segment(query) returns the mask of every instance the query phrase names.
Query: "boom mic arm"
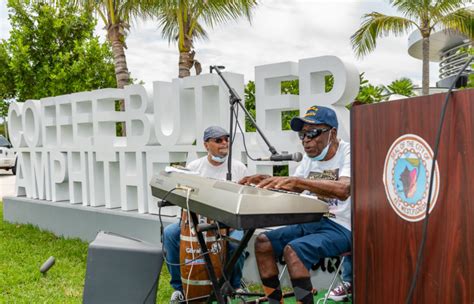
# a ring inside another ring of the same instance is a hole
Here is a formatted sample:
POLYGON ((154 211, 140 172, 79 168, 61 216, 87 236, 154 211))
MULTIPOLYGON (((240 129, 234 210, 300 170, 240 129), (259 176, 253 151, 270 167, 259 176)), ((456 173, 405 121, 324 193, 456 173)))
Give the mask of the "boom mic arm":
POLYGON ((255 120, 245 107, 237 93, 236 90, 231 87, 223 75, 220 70, 226 68, 223 66, 217 66, 215 65, 210 67, 211 74, 214 69, 222 80, 229 91, 230 115, 230 125, 229 130, 230 134, 229 138, 230 142, 228 157, 227 165, 228 171, 227 169, 226 180, 232 180, 232 172, 231 168, 232 164, 232 153, 233 133, 232 133, 234 129, 233 124, 234 115, 236 115, 235 110, 235 106, 239 106, 243 111, 248 119, 252 122, 252 124, 256 129, 258 133, 264 141, 268 147, 272 155, 276 155, 277 153, 276 149, 270 143, 262 131, 258 126, 255 121, 255 120))
POLYGON ((212 71, 214 70, 219 71, 225 69, 225 66, 210 66, 209 69, 210 69, 210 73, 214 72, 212 71))

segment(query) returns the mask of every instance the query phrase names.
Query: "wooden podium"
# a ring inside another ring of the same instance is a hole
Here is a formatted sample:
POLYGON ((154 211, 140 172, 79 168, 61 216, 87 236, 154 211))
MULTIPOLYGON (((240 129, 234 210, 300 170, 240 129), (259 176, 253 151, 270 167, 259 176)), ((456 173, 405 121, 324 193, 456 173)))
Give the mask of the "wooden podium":
MULTIPOLYGON (((440 117, 446 94, 432 95, 370 105, 355 106, 352 111, 351 122, 353 209, 353 237, 354 303, 404 303, 410 287, 422 234, 424 214, 417 214, 427 195, 426 173, 431 166, 429 151, 434 149, 440 117)), ((413 303, 457 303, 474 304, 474 89, 453 92, 447 110, 439 148, 437 182, 433 195, 438 197, 430 214, 424 258, 413 297, 413 303)))

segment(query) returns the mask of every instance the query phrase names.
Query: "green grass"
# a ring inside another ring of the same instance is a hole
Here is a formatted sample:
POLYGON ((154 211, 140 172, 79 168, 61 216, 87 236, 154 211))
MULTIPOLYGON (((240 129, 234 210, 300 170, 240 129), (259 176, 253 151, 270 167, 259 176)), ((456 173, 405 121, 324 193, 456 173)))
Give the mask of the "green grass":
MULTIPOLYGON (((8 223, 3 220, 3 203, 0 203, 0 303, 82 303, 82 298, 85 276, 88 244, 78 239, 66 239, 41 230, 31 225, 21 225, 8 223), (51 256, 55 256, 56 264, 44 275, 39 272, 39 268, 51 256)), ((159 290, 156 303, 168 303, 172 290, 168 283, 170 278, 165 265, 160 276, 159 290)))
MULTIPOLYGON (((86 266, 87 244, 78 240, 68 240, 57 237, 51 233, 41 231, 31 225, 19 225, 7 223, 2 220, 0 227, 0 302, 33 303, 49 302, 54 303, 80 303, 82 298, 82 291, 86 266), (44 277, 39 271, 40 266, 51 256, 56 257, 56 263, 44 277)), ((3 204, 0 204, 1 216, 3 220, 3 204)))
MULTIPOLYGON (((0 303, 82 303, 82 297, 84 285, 88 244, 78 239, 66 239, 62 237, 58 237, 51 233, 43 231, 31 225, 12 224, 3 221, 3 204, 0 200, 0 303), (55 256, 56 264, 43 276, 38 269, 50 256, 55 256)), ((168 303, 173 289, 169 284, 170 276, 165 265, 163 265, 158 288, 157 303, 168 303)), ((261 285, 251 285, 249 289, 255 292, 262 292, 261 285)), ((315 299, 323 297, 325 292, 321 290, 315 299)), ((290 300, 285 300, 285 303, 295 303, 290 300)), ((285 292, 291 289, 285 288, 285 292)), ((335 303, 331 301, 327 303, 335 303)))

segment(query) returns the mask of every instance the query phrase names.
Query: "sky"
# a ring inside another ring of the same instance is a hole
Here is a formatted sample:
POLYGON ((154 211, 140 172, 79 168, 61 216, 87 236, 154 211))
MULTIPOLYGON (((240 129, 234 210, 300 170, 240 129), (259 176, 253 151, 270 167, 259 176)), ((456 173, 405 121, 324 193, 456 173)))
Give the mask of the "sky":
MULTIPOLYGON (((389 5, 389 0, 259 0, 259 6, 254 10, 251 24, 244 18, 219 25, 212 29, 207 27, 209 39, 205 41, 199 40, 195 42, 196 58, 203 65, 203 73, 208 73, 210 65, 224 65, 227 71, 243 74, 245 81, 254 80, 254 66, 287 61, 297 61, 304 58, 332 55, 337 56, 343 60, 354 64, 360 72, 365 72, 365 78, 374 84, 388 84, 393 80, 405 77, 412 79, 414 83, 421 86, 421 60, 413 58, 408 54, 408 35, 397 37, 390 36, 379 39, 376 48, 373 52, 361 59, 356 58, 350 44, 350 36, 360 27, 363 15, 375 11, 392 15, 399 14, 389 5)), ((169 42, 162 37, 156 21, 137 20, 133 24, 126 41, 127 45, 126 56, 129 70, 133 78, 143 81, 146 89, 151 92, 153 80, 170 81, 178 76, 178 54, 177 45, 169 42)), ((6 0, 0 0, 0 38, 8 38, 10 28, 6 6, 6 0)), ((438 79, 438 63, 430 63, 430 82, 433 87, 438 79)), ((105 31, 102 24, 97 24, 96 33, 105 41, 105 31)))

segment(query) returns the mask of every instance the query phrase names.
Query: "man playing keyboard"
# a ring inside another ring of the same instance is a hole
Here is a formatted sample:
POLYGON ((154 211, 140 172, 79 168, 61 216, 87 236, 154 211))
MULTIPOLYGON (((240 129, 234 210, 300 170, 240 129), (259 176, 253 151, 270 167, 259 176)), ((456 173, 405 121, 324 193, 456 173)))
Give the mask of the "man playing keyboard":
MULTIPOLYGON (((208 154, 205 156, 189 163, 186 168, 192 171, 199 172, 200 176, 216 179, 225 180, 227 171, 227 157, 229 145, 229 133, 221 127, 215 126, 211 126, 206 129, 203 136, 204 144, 208 154)), ((166 253, 167 265, 171 277, 170 284, 174 290, 169 303, 178 303, 184 300, 183 290, 181 278, 179 250, 180 242, 180 223, 175 223, 167 226, 164 231, 163 236, 164 241, 163 245, 166 253)), ((242 255, 237 262, 230 278, 230 283, 234 289, 239 289, 242 275, 242 270, 245 257, 242 255)), ((234 181, 238 181, 246 175, 247 169, 245 165, 236 159, 232 159, 232 177, 234 181)), ((233 230, 230 234, 231 239, 242 240, 243 232, 240 230, 233 230)), ((237 246, 229 243, 229 256, 237 246)))
MULTIPOLYGON (((311 106, 303 117, 292 118, 291 125, 292 130, 297 132, 305 151, 305 156, 292 177, 271 177, 267 175, 257 175, 246 177, 238 182, 247 185, 254 184, 258 187, 270 189, 277 189, 308 194, 312 193, 329 204, 329 210, 334 218, 324 218, 317 222, 287 226, 260 234, 257 238, 255 244, 255 251, 258 268, 265 292, 270 304, 275 303, 283 303, 281 287, 278 277, 277 258, 283 256, 288 268, 296 299, 300 303, 313 303, 313 289, 309 271, 310 267, 324 257, 336 256, 351 250, 352 239, 351 231, 350 166, 350 145, 337 137, 338 121, 335 113, 332 109, 320 106, 311 106)), ((345 259, 343 276, 345 287, 351 292, 352 270, 350 259, 345 259)), ((330 292, 330 299, 341 300, 346 296, 344 288, 339 287, 330 292)))

